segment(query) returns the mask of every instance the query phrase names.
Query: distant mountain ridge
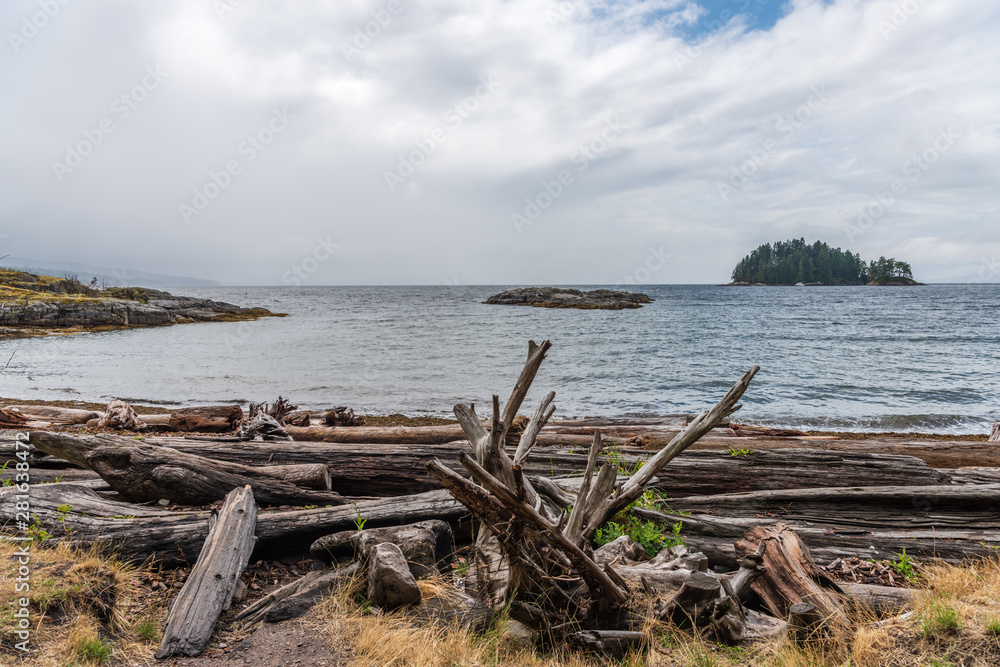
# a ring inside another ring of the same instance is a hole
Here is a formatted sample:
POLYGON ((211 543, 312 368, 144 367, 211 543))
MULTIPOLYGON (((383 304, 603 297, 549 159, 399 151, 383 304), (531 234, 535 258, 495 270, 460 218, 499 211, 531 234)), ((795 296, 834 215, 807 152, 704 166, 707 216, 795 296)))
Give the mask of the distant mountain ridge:
POLYGON ((117 268, 95 266, 82 263, 34 260, 17 257, 8 257, 0 262, 0 267, 22 271, 34 274, 62 277, 74 276, 84 283, 88 283, 96 277, 98 284, 120 287, 149 287, 153 288, 170 287, 218 286, 222 284, 218 281, 189 277, 175 276, 133 269, 125 267, 117 268))

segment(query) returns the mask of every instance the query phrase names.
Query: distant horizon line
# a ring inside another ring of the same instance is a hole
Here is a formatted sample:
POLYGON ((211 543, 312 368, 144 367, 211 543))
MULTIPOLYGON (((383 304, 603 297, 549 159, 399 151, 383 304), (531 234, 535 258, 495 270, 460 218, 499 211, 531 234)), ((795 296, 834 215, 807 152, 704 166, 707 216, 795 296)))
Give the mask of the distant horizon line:
MULTIPOLYGON (((730 283, 651 283, 640 285, 626 285, 610 283, 463 283, 456 285, 436 283, 338 284, 283 285, 271 284, 227 284, 196 286, 181 285, 164 287, 232 288, 245 287, 300 288, 327 287, 438 287, 443 288, 466 287, 605 287, 614 287, 624 291, 634 291, 650 287, 677 286, 730 286, 730 283)), ((911 287, 906 285, 803 285, 807 287, 911 287)), ((988 285, 997 283, 935 282, 928 282, 921 286, 974 285, 988 285)), ((799 285, 746 285, 745 287, 796 287, 799 285)))

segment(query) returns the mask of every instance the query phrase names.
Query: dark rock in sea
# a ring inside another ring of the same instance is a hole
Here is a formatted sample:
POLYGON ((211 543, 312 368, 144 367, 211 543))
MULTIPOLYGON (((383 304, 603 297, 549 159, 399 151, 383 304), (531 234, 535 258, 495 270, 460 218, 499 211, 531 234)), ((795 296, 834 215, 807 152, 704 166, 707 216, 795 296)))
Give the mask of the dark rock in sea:
POLYGON ((37 335, 49 330, 71 331, 144 326, 156 326, 205 321, 242 321, 277 315, 263 308, 245 308, 208 299, 179 296, 148 288, 112 288, 97 290, 74 281, 17 272, 4 271, 0 278, 0 328, 0 337, 12 335, 37 335))
POLYGON ((586 292, 576 289, 552 287, 528 287, 508 290, 490 297, 483 303, 489 304, 518 305, 553 308, 599 309, 615 310, 641 308, 643 303, 650 303, 654 300, 645 294, 602 289, 586 292))

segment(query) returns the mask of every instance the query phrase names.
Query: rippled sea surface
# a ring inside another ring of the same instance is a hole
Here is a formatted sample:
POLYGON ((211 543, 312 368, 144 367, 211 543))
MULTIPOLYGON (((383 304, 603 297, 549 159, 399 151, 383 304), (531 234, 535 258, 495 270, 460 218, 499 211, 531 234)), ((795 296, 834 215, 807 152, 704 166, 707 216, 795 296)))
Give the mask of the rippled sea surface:
POLYGON ((161 404, 272 400, 280 394, 307 409, 346 405, 363 412, 448 415, 457 401, 486 405, 494 392, 506 400, 523 363, 529 339, 554 343, 528 398, 528 412, 547 390, 556 390, 557 416, 664 415, 693 412, 710 406, 754 363, 763 367, 745 398, 742 421, 818 429, 982 433, 1000 414, 1000 285, 938 285, 906 288, 838 287, 739 288, 686 286, 642 286, 657 301, 633 311, 583 311, 483 305, 482 300, 506 286, 441 287, 179 288, 175 292, 290 313, 288 317, 241 323, 211 323, 0 342, 0 365, 13 357, 0 375, 0 396, 36 399, 102 401, 115 397, 161 404))

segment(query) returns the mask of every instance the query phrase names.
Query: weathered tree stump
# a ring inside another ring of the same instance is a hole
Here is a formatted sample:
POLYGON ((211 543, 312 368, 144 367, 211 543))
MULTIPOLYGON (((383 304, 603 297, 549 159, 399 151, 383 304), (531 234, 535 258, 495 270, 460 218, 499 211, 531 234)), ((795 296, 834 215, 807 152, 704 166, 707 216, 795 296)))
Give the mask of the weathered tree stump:
POLYGON ((849 624, 844 608, 843 598, 838 587, 816 567, 806 546, 794 532, 782 523, 767 526, 754 526, 747 531, 744 539, 736 544, 737 553, 747 554, 764 542, 768 545, 763 561, 763 573, 751 586, 770 611, 779 618, 788 618, 793 605, 804 602, 814 606, 818 615, 824 620, 824 627, 833 633, 847 628, 849 624), (819 581, 825 581, 826 587, 820 585, 819 581))
MULTIPOLYGON (((475 485, 435 459, 426 467, 482 524, 474 552, 479 597, 493 606, 509 605, 512 616, 554 641, 579 631, 632 630, 626 604, 631 596, 622 574, 609 564, 599 565, 590 557, 590 540, 596 530, 642 495, 663 467, 737 409, 737 404, 759 367, 748 372, 715 407, 696 416, 686 428, 632 476, 619 485, 616 466, 608 461, 594 475, 602 445, 601 432, 595 432, 575 503, 569 515, 549 505, 522 469, 553 410, 554 391, 544 397, 523 431, 512 457, 505 450, 505 437, 550 344, 547 340, 540 345, 529 342, 528 358, 502 413, 497 395, 493 397, 492 428, 486 429, 471 406, 457 405, 454 411, 476 456, 460 453, 459 462, 480 486, 475 485)), ((687 573, 684 585, 696 586, 700 575, 712 581, 704 593, 708 618, 717 622, 720 638, 742 637, 744 627, 740 604, 728 582, 698 571, 687 573)))
POLYGON ((138 431, 145 425, 135 412, 131 405, 121 400, 112 400, 105 409, 104 415, 99 419, 98 426, 104 428, 133 431, 138 431))

